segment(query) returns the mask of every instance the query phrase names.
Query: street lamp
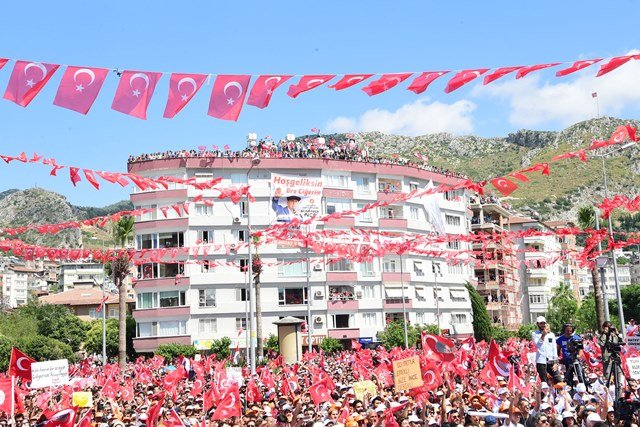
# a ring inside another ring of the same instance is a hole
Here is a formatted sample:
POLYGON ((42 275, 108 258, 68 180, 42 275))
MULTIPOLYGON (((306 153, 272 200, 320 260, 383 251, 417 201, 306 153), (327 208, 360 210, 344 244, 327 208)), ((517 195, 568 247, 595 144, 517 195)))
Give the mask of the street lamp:
MULTIPOLYGON (((256 342, 255 342, 257 333, 255 313, 255 309, 256 293, 253 278, 252 238, 251 231, 250 206, 250 198, 247 191, 247 207, 246 211, 247 215, 247 226, 249 243, 248 248, 248 269, 249 305, 250 311, 249 315, 250 324, 249 326, 251 338, 250 343, 250 366, 252 375, 256 373, 256 342)), ((262 161, 257 156, 251 159, 251 164, 246 174, 247 186, 249 186, 249 175, 254 166, 258 165, 262 161)), ((249 134, 249 137, 253 136, 253 142, 256 138, 256 134, 249 134)))
MULTIPOLYGON (((621 327, 620 331, 625 331, 625 323, 619 282, 618 278, 617 261, 615 255, 615 250, 613 250, 611 255, 614 277, 615 287, 618 311, 621 327)), ((602 164, 603 183, 605 194, 605 198, 608 198, 607 176, 606 173, 605 157, 635 145, 635 142, 630 142, 606 153, 594 156, 601 158, 602 164)), ((611 215, 608 216, 608 226, 610 239, 613 239, 613 229, 611 215)))

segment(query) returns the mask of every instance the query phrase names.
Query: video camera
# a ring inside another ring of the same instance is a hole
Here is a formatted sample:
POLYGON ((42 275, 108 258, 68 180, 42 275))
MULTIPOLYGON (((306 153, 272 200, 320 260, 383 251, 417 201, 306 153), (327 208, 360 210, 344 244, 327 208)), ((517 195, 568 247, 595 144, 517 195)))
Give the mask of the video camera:
POLYGON ((631 399, 627 396, 618 399, 615 404, 615 410, 618 415, 619 419, 624 421, 631 420, 634 414, 638 414, 640 411, 640 400, 636 399, 631 399))
POLYGON ((567 348, 570 353, 574 355, 578 353, 580 352, 578 351, 584 350, 584 342, 582 338, 571 338, 567 343, 567 348))

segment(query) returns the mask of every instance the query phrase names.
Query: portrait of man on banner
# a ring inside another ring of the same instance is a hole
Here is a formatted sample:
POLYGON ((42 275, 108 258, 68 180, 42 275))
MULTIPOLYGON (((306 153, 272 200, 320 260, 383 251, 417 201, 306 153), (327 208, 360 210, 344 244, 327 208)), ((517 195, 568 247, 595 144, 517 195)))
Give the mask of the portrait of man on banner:
POLYGON ((304 220, 302 213, 299 206, 302 199, 299 195, 294 194, 282 195, 282 189, 279 187, 274 190, 274 195, 272 199, 272 208, 276 215, 276 222, 289 222, 295 218, 301 221, 304 220), (286 201, 286 205, 284 207, 280 202, 281 198, 286 201))

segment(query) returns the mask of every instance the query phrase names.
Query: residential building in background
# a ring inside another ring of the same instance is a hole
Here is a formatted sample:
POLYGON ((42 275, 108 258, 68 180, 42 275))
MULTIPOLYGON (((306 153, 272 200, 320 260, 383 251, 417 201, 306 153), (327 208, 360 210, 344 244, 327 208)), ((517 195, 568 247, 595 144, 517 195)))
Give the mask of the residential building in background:
POLYGON ((93 262, 64 262, 60 265, 59 284, 59 289, 62 291, 67 291, 76 287, 101 286, 105 280, 104 267, 103 263, 93 262))
MULTIPOLYGON (((83 320, 88 321, 102 318, 101 305, 105 297, 106 313, 107 318, 118 318, 119 314, 119 295, 116 293, 106 293, 105 295, 100 287, 93 286, 86 284, 78 284, 72 289, 65 291, 40 297, 40 302, 47 304, 63 305, 67 307, 77 316, 83 320)), ((135 302, 135 297, 131 294, 127 296, 127 304, 129 313, 134 308, 135 302)))
MULTIPOLYGON (((129 197, 136 208, 151 208, 152 212, 136 219, 136 250, 207 246, 206 255, 199 254, 198 264, 177 256, 173 262, 143 264, 138 267, 136 310, 132 313, 137 323, 137 335, 133 343, 138 352, 151 352, 160 344, 174 342, 205 348, 212 340, 226 336, 233 340, 233 347, 246 348, 248 329, 247 248, 249 218, 253 231, 264 230, 280 218, 274 209, 275 176, 321 181, 323 190, 318 202, 322 214, 359 209, 375 201, 392 201, 397 194, 444 183, 455 184, 460 178, 409 166, 313 158, 263 158, 253 166, 250 158, 221 158, 191 157, 133 161, 128 164, 129 172, 145 176, 193 177, 202 182, 221 176, 220 188, 249 185, 255 201, 234 204, 229 199, 219 200, 217 190, 202 191, 179 184, 171 184, 168 189, 136 191, 129 197), (189 212, 181 215, 165 207, 189 202, 189 212)), ((305 251, 283 242, 258 245, 263 271, 260 278, 264 338, 276 333, 274 322, 286 316, 299 317, 311 328, 313 345, 328 336, 342 340, 349 347, 351 340, 374 341, 387 322, 403 319, 403 307, 411 324, 436 324, 456 337, 470 336, 473 332, 470 300, 464 285, 474 277, 468 261, 449 266, 446 259, 414 254, 391 255, 359 263, 311 252, 309 268, 305 261, 305 251), (307 302, 311 304, 311 317, 307 318, 307 302)), ((349 233, 352 228, 376 232, 469 234, 466 192, 461 191, 414 199, 370 210, 360 215, 336 218, 316 225, 316 230, 334 230, 349 233)), ((432 247, 459 253, 464 262, 466 243, 457 241, 432 247)), ((305 347, 308 339, 305 332, 302 336, 305 347)))

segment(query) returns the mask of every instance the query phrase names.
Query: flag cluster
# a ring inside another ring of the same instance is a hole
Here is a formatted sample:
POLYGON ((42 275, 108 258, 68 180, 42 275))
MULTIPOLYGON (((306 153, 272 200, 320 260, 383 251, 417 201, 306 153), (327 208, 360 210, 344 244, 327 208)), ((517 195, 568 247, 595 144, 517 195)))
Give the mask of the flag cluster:
MULTIPOLYGON (((249 91, 252 75, 216 75, 209 101, 208 115, 219 119, 237 121, 244 103, 261 109, 267 107, 275 90, 294 76, 292 75, 258 75, 249 91)), ((58 87, 53 104, 87 115, 97 97, 109 72, 106 68, 75 66, 67 66, 58 87)), ((129 70, 121 71, 115 70, 120 78, 111 108, 122 113, 146 120, 148 107, 163 73, 157 72, 129 70)), ((3 97, 25 108, 33 100, 61 65, 17 60, 3 97)), ((186 106, 208 80, 212 74, 196 74, 172 73, 170 77, 169 90, 163 117, 172 119, 186 106)), ((484 86, 515 71, 517 80, 535 71, 558 66, 564 63, 557 62, 524 66, 500 67, 489 73, 490 68, 469 69, 457 71, 445 86, 445 93, 453 92, 484 74, 484 86)), ((382 74, 361 89, 370 96, 377 95, 395 87, 415 75, 407 89, 417 94, 424 92, 432 82, 444 75, 455 71, 449 70, 423 72, 416 76, 414 72, 382 74)), ((334 74, 300 76, 298 82, 289 86, 287 94, 292 98, 323 85, 336 77, 334 74)), ((346 74, 329 87, 337 91, 349 88, 371 78, 375 74, 346 74)), ((601 77, 633 59, 640 59, 640 54, 612 57, 601 66, 596 76, 601 77)), ((556 72, 556 77, 563 77, 602 61, 603 57, 566 63, 566 67, 556 72)), ((10 59, 0 58, 0 69, 8 63, 10 59)))

